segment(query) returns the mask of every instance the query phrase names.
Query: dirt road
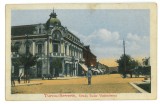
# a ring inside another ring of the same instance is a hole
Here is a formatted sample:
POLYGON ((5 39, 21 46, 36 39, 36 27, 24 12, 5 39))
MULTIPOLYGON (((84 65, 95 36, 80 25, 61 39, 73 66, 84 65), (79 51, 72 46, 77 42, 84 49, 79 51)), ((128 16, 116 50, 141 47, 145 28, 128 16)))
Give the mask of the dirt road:
MULTIPOLYGON (((26 86, 28 85, 23 86, 19 86, 11 87, 11 90, 12 94, 22 93, 25 94, 33 94, 50 93, 135 93, 139 92, 128 83, 130 82, 141 81, 144 79, 142 78, 127 78, 123 79, 119 74, 113 74, 109 75, 105 75, 93 76, 92 79, 92 85, 88 86, 87 83, 87 78, 83 77, 83 78, 63 79, 44 80, 31 80, 31 83, 43 83, 39 85, 32 85, 26 86)), ((23 81, 22 82, 23 84, 23 81)))

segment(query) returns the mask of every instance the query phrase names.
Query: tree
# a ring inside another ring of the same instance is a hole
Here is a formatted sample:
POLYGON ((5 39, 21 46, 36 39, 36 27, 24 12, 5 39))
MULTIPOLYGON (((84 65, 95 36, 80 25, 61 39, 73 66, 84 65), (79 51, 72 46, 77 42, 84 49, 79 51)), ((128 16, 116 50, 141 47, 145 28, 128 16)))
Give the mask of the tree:
POLYGON ((139 62, 135 60, 129 55, 124 55, 124 54, 120 57, 121 58, 115 61, 117 62, 119 66, 118 65, 119 73, 124 74, 125 74, 129 73, 132 78, 132 74, 133 68, 136 68, 134 67, 139 66, 139 62), (126 66, 126 71, 125 69, 126 66))
POLYGON ((15 66, 24 66, 24 75, 27 76, 30 74, 30 67, 35 65, 37 62, 38 57, 34 56, 30 53, 28 55, 24 54, 19 54, 19 57, 12 59, 12 64, 15 66))

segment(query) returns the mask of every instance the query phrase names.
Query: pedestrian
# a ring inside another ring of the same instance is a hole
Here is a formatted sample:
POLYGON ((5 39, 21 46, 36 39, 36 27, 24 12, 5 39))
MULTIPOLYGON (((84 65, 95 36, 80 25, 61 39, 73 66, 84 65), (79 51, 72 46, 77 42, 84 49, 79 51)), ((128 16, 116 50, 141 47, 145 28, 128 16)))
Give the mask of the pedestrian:
POLYGON ((18 83, 20 84, 22 73, 18 76, 18 83))
POLYGON ((43 81, 45 79, 45 75, 43 73, 42 78, 43 81))
POLYGON ((24 76, 24 83, 27 83, 27 77, 25 73, 24 76))
POLYGON ((18 82, 20 85, 20 76, 18 76, 18 82))
POLYGON ((14 82, 15 77, 13 73, 11 76, 11 86, 15 86, 15 80, 14 82))
POLYGON ((82 76, 84 76, 84 71, 82 71, 82 76))
MULTIPOLYGON (((29 84, 30 82, 30 76, 31 75, 27 74, 27 80, 29 84)), ((27 83, 27 82, 26 81, 26 83, 27 83)))
POLYGON ((88 85, 91 85, 91 81, 92 75, 91 67, 89 68, 88 69, 87 75, 88 79, 88 85))

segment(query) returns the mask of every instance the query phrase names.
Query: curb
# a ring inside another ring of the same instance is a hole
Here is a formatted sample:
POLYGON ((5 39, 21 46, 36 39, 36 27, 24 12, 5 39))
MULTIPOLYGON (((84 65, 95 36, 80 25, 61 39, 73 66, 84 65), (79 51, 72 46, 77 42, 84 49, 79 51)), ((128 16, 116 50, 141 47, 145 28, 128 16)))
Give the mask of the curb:
POLYGON ((142 84, 142 82, 128 82, 141 93, 150 93, 146 91, 136 85, 137 84, 142 84))

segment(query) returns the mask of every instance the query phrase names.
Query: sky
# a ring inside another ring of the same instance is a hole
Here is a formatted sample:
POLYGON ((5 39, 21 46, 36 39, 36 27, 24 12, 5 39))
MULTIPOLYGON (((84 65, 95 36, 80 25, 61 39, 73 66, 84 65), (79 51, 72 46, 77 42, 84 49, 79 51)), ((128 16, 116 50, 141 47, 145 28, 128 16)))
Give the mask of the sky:
MULTIPOLYGON (((62 25, 66 27, 73 33, 80 38, 81 41, 86 45, 90 45, 91 50, 93 54, 97 56, 98 61, 102 62, 105 64, 110 64, 110 66, 114 66, 116 64, 115 60, 120 58, 120 57, 123 53, 123 40, 125 40, 126 51, 126 55, 127 54, 134 58, 140 58, 149 57, 150 53, 150 11, 147 9, 101 9, 97 10, 83 9, 55 9, 56 15, 57 13, 57 18, 60 20, 62 25), (113 61, 108 61, 108 60, 112 60, 113 61)), ((12 10, 11 25, 14 26, 21 25, 25 25, 41 23, 46 23, 52 10, 48 9, 45 9, 41 10, 12 10)))

